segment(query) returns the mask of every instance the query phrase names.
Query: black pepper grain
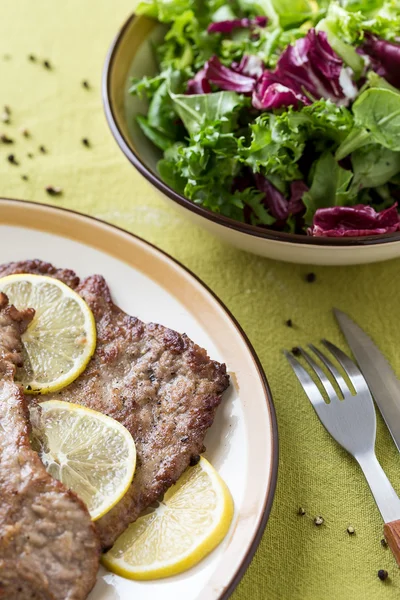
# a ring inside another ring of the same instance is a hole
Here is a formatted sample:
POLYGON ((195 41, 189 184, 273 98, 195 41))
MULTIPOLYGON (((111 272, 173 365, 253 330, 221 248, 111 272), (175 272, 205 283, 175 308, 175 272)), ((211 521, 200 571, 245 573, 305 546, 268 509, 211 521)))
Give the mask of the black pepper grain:
POLYGON ((28 60, 32 62, 35 62, 36 60, 36 59, 35 55, 31 54, 28 55, 28 60))
POLYGON ((286 320, 286 324, 288 327, 292 327, 293 325, 293 323, 291 319, 287 319, 289 320, 286 320))
POLYGON ((380 542, 382 546, 382 547, 387 548, 388 546, 387 542, 385 538, 382 538, 380 542))
POLYGON ((355 530, 353 526, 348 526, 347 528, 347 532, 349 535, 353 535, 355 534, 355 530))
POLYGON ((28 154, 27 152, 27 157, 31 159, 32 159, 34 155, 33 154, 29 152, 28 154))
POLYGON ((9 106, 7 105, 5 105, 3 111, 4 109, 4 113, 8 115, 11 115, 11 110, 9 106))
POLYGON ((21 176, 21 178, 25 181, 29 180, 28 179, 28 176, 24 174, 24 175, 21 176))
POLYGON ((83 138, 82 140, 82 144, 87 147, 90 147, 90 143, 88 139, 89 138, 83 138))
POLYGON ((52 196, 56 196, 61 195, 63 191, 61 187, 58 187, 49 185, 49 186, 46 187, 45 190, 48 194, 52 196))
POLYGON ((19 164, 16 159, 14 154, 9 154, 7 157, 8 162, 10 162, 10 164, 17 165, 19 164))
POLYGON ((7 135, 3 134, 0 137, 0 141, 5 144, 13 144, 14 142, 14 140, 13 139, 8 137, 7 135))
POLYGON ((41 145, 39 148, 40 152, 44 154, 47 152, 47 151, 44 145, 41 145))
POLYGON ((82 86, 86 89, 89 89, 90 87, 89 82, 87 80, 83 80, 82 82, 82 86))
POLYGON ((43 64, 45 68, 50 70, 52 67, 49 61, 48 60, 44 60, 43 63, 43 64))
POLYGON ((190 459, 190 461, 189 465, 193 467, 194 466, 198 464, 200 460, 200 455, 192 455, 190 459))
POLYGON ((300 516, 304 516, 306 514, 306 510, 302 507, 299 507, 297 513, 300 516))
POLYGON ((385 581, 388 577, 388 572, 384 569, 379 569, 377 574, 378 578, 382 581, 385 581))
POLYGON ((316 516, 314 519, 314 524, 319 527, 320 526, 324 524, 324 520, 322 516, 316 516))
POLYGON ((26 128, 22 128, 20 131, 23 136, 27 138, 31 137, 30 136, 30 133, 28 129, 26 128))
POLYGON ((316 280, 316 276, 315 273, 311 272, 307 274, 305 278, 308 283, 312 283, 316 280))
POLYGON ((301 351, 299 347, 293 347, 291 351, 294 356, 299 356, 301 355, 301 351))

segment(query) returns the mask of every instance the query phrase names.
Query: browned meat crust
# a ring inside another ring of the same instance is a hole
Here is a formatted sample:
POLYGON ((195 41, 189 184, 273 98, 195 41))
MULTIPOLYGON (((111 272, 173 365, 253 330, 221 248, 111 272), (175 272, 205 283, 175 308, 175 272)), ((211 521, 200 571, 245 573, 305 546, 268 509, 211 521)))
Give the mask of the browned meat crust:
POLYGON ((38 456, 31 448, 29 439, 30 429, 29 413, 26 399, 20 387, 13 381, 16 366, 22 366, 21 333, 33 317, 34 311, 29 310, 22 313, 9 306, 7 297, 0 293, 0 527, 0 599, 9 600, 84 600, 94 585, 98 568, 100 548, 97 532, 83 503, 74 493, 65 489, 63 485, 48 474, 38 456))
MULTIPOLYGON (((136 318, 128 315, 113 304, 108 287, 102 276, 95 275, 88 278, 75 288, 88 303, 94 314, 97 323, 98 341, 96 352, 85 372, 72 384, 55 395, 58 399, 80 403, 109 415, 124 424, 131 433, 136 443, 138 461, 136 473, 131 488, 117 506, 97 522, 103 548, 109 548, 129 523, 134 521, 142 511, 160 497, 179 478, 192 459, 204 450, 203 441, 207 430, 211 425, 222 394, 229 384, 225 366, 209 359, 205 350, 196 345, 186 336, 156 324, 145 324, 136 318)), ((0 266, 0 276, 17 272, 38 273, 54 276, 75 287, 76 278, 74 273, 57 269, 38 260, 0 266)))

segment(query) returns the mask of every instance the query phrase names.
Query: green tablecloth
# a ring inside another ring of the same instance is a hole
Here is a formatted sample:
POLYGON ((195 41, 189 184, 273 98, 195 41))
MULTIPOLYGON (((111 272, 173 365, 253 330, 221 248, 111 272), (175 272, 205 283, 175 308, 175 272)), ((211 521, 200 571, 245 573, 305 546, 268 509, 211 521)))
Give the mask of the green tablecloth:
MULTIPOLYGON (((279 350, 326 337, 346 348, 330 314, 333 304, 351 313, 373 335, 400 374, 400 354, 397 350, 400 328, 398 295, 400 291, 399 261, 362 267, 340 268, 313 268, 317 280, 311 284, 304 280, 311 268, 278 263, 247 254, 226 246, 180 218, 139 175, 121 153, 109 132, 102 109, 100 87, 102 66, 108 46, 123 20, 132 12, 133 1, 69 0, 61 3, 48 0, 2 0, 0 22, 0 103, 11 107, 11 124, 0 123, 0 131, 15 139, 13 146, 0 143, 0 195, 51 203, 85 212, 123 227, 154 243, 187 265, 213 289, 239 320, 257 350, 270 382, 276 407, 280 438, 280 460, 277 490, 273 510, 259 550, 234 596, 235 600, 303 600, 392 599, 400 597, 400 576, 390 551, 381 547, 382 522, 359 468, 330 438, 319 423, 279 350), (43 189, 48 185, 63 187, 63 196, 50 198, 43 189), (390 579, 383 583, 377 577, 377 570, 388 569, 390 579), (317 529, 311 518, 322 514, 326 523, 317 529), (8 163, 7 154, 14 153, 19 166, 8 163), (296 515, 300 504, 308 512, 304 518, 296 515), (19 128, 27 128, 32 135, 25 139, 19 128), (351 537, 345 530, 351 524, 357 532, 351 537), (86 78, 92 86, 88 91, 80 83, 86 78), (47 70, 41 62, 49 59, 53 69, 47 70), (86 148, 80 140, 88 138, 92 147, 86 148), (41 144, 48 150, 45 154, 38 151, 41 144), (284 325, 290 317, 295 327, 284 325), (31 53, 37 60, 28 60, 31 53)), ((400 493, 400 457, 380 420, 377 444, 378 456, 396 488, 400 493)))

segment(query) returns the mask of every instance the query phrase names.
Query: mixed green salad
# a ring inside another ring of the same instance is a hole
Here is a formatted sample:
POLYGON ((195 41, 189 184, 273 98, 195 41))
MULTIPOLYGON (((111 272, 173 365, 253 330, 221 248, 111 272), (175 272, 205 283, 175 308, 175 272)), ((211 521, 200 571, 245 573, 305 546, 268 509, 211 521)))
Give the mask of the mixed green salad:
POLYGON ((131 93, 148 97, 148 114, 138 116, 137 120, 144 134, 164 153, 158 164, 159 175, 168 185, 198 205, 236 220, 271 229, 317 236, 350 236, 379 234, 400 230, 397 202, 400 197, 400 0, 153 0, 139 4, 138 12, 169 25, 163 43, 153 49, 159 66, 158 75, 132 81, 131 93))

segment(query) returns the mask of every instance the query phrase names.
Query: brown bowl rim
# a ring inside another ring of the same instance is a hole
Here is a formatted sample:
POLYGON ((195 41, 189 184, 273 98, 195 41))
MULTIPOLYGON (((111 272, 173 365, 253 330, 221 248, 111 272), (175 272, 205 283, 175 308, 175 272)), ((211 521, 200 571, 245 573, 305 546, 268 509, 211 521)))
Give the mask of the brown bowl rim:
POLYGON ((214 223, 242 233, 272 241, 285 242, 307 245, 340 247, 367 246, 400 241, 400 232, 367 236, 338 238, 328 237, 315 237, 263 229, 257 226, 243 223, 201 207, 172 189, 147 167, 141 159, 140 155, 129 146, 124 135, 118 126, 110 95, 111 78, 117 50, 126 31, 133 20, 139 17, 134 12, 122 26, 112 42, 107 54, 103 68, 102 87, 103 106, 107 122, 114 137, 123 153, 136 169, 155 187, 162 193, 182 207, 214 223))

